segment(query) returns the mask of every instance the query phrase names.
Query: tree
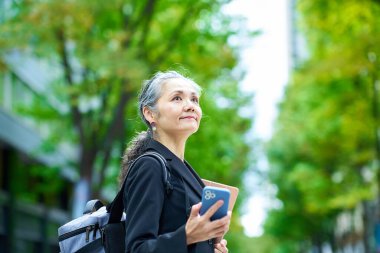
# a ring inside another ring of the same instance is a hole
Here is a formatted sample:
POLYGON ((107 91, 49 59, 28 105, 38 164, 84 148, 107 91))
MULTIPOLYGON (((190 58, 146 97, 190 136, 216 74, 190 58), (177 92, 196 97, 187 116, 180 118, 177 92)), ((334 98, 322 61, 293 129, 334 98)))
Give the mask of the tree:
MULTIPOLYGON (((377 174, 379 170, 371 165, 376 158, 376 149, 378 142, 374 133, 378 131, 378 119, 374 114, 378 109, 378 104, 374 100, 376 92, 373 86, 378 77, 378 69, 373 57, 379 54, 378 40, 380 7, 376 1, 299 1, 298 5, 301 16, 301 22, 311 57, 295 70, 280 107, 275 133, 269 144, 268 154, 270 158, 272 168, 270 174, 271 181, 278 187, 277 197, 282 201, 283 207, 270 214, 266 224, 267 232, 283 235, 301 245, 313 245, 320 249, 322 242, 327 241, 335 248, 334 227, 336 215, 345 210, 351 210, 356 206, 375 197, 378 183, 377 176, 373 177, 364 176, 372 173, 377 174), (291 232, 281 220, 293 220, 291 232), (297 218, 295 222, 291 217, 297 218)), ((372 230, 366 222, 366 232, 372 230)), ((368 243, 365 252, 371 252, 368 243)))
MULTIPOLYGON (((90 195, 99 196, 99 190, 103 194, 116 191, 116 178, 119 171, 120 157, 129 141, 136 131, 145 128, 136 119, 136 97, 143 79, 147 79, 158 70, 174 69, 190 76, 204 88, 205 97, 201 99, 205 117, 200 131, 189 143, 187 157, 203 177, 241 186, 241 178, 249 163, 249 145, 243 137, 251 125, 251 121, 239 115, 240 106, 245 106, 250 98, 239 91, 237 84, 241 77, 232 75, 231 70, 235 68, 238 57, 237 47, 233 47, 227 43, 228 38, 237 32, 232 27, 232 22, 242 22, 223 15, 220 11, 221 7, 229 1, 211 1, 207 0, 195 1, 159 1, 155 0, 137 1, 123 1, 119 0, 103 1, 69 0, 29 1, 13 2, 6 19, 0 26, 1 31, 0 46, 4 55, 14 50, 49 63, 56 74, 43 96, 56 98, 63 109, 61 111, 43 104, 35 104, 23 109, 23 113, 39 121, 49 122, 51 132, 49 136, 50 141, 46 146, 53 149, 55 145, 68 144, 77 149, 78 156, 70 161, 77 168, 80 176, 74 197, 81 209, 84 201, 89 199, 90 195), (229 102, 221 105, 221 100, 229 102)), ((238 214, 234 219, 238 222, 238 214)))

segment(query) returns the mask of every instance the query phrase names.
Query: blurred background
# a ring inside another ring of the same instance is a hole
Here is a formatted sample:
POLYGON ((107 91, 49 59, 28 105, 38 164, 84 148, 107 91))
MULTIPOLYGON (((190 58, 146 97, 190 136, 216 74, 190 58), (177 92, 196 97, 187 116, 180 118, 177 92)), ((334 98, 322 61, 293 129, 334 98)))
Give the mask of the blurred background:
POLYGON ((139 1, 117 0, 102 1, 94 0, 0 0, 0 252, 58 252, 57 231, 58 227, 81 214, 87 200, 98 197, 105 202, 111 201, 117 191, 121 156, 128 142, 137 132, 145 129, 137 114, 136 101, 142 81, 151 77, 156 71, 174 69, 191 78, 204 88, 201 103, 204 115, 200 130, 188 140, 186 158, 203 178, 237 186, 241 189, 227 238, 230 252, 238 253, 349 252, 367 253, 380 252, 380 137, 379 120, 380 64, 380 2, 376 0, 296 0, 268 1, 250 0, 149 0, 139 1), (269 36, 273 31, 264 24, 273 24, 287 34, 280 37, 269 36))

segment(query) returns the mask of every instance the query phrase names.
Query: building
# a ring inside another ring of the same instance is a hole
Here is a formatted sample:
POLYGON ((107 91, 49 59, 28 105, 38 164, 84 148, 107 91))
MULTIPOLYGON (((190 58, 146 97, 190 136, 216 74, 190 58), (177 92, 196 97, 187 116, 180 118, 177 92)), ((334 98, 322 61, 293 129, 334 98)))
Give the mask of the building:
POLYGON ((48 80, 44 73, 52 73, 43 69, 43 65, 32 58, 15 51, 0 56, 5 64, 5 71, 0 71, 0 220, 0 247, 4 253, 19 252, 59 252, 57 236, 57 229, 70 218, 70 199, 72 188, 77 176, 73 169, 66 166, 66 159, 59 147, 49 152, 44 151, 45 138, 49 130, 49 126, 31 119, 22 114, 22 109, 33 103, 38 103, 59 110, 55 101, 41 95, 48 80))

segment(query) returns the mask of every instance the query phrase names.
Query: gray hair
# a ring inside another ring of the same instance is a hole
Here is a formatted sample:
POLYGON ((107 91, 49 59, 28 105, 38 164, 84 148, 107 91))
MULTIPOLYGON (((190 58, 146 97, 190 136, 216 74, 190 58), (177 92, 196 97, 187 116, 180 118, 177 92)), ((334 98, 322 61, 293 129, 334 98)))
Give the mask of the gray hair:
POLYGON ((169 71, 165 72, 157 72, 151 79, 144 81, 143 86, 140 93, 139 98, 138 107, 139 105, 139 113, 141 118, 149 128, 151 124, 144 118, 143 111, 144 107, 147 107, 150 111, 156 112, 156 104, 161 95, 162 91, 162 87, 168 80, 172 79, 176 79, 176 78, 185 80, 191 84, 199 95, 201 94, 202 88, 196 83, 192 80, 182 75, 175 71, 169 71))

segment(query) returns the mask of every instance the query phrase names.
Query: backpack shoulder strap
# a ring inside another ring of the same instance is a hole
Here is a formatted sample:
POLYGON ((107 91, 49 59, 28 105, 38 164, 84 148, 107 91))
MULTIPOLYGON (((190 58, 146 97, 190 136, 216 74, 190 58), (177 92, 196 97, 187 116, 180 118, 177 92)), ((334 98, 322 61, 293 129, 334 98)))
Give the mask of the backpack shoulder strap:
POLYGON ((141 155, 134 160, 133 161, 129 167, 127 174, 124 179, 122 186, 118 193, 114 199, 107 208, 110 214, 109 222, 107 223, 116 223, 120 222, 123 212, 124 206, 123 201, 123 197, 124 189, 126 184, 127 178, 134 166, 137 161, 143 157, 148 156, 153 157, 159 161, 161 165, 160 167, 163 169, 163 178, 165 186, 165 189, 167 194, 171 192, 173 188, 173 187, 170 182, 170 172, 169 172, 166 160, 162 155, 156 152, 152 151, 151 152, 147 152, 141 155))
POLYGON ((85 207, 84 210, 83 214, 86 214, 91 213, 96 211, 100 208, 104 206, 104 204, 98 199, 94 199, 92 200, 91 200, 87 202, 85 207))
MULTIPOLYGON (((170 168, 169 170, 168 165, 165 158, 160 154, 158 152, 152 151, 150 151, 145 153, 141 156, 147 155, 152 156, 159 160, 162 166, 160 167, 164 168, 163 171, 163 178, 165 185, 165 189, 167 194, 170 194, 173 189, 173 187, 171 183, 170 184, 171 179, 170 168)), ((123 184, 125 184, 124 182, 123 184)))

